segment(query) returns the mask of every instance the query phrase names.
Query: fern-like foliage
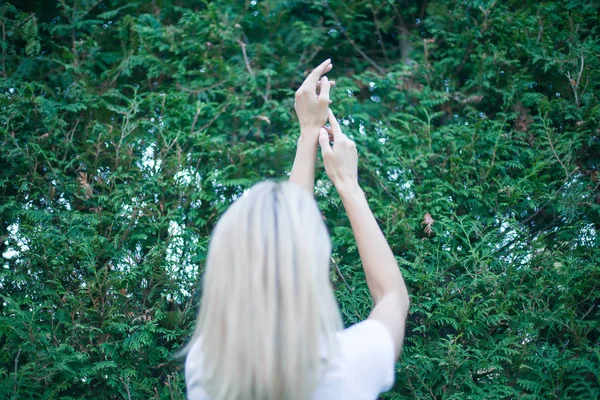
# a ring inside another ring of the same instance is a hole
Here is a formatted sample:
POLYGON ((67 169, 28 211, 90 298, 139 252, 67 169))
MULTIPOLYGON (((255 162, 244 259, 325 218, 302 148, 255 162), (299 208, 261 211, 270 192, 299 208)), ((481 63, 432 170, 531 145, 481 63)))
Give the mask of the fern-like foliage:
MULTIPOLYGON (((55 398, 61 399, 148 398, 181 399, 185 397, 181 360, 172 357, 190 336, 201 295, 198 290, 211 231, 222 212, 253 183, 265 178, 284 179, 291 166, 299 126, 293 113, 293 94, 308 71, 322 59, 334 59, 332 105, 360 150, 359 180, 405 276, 412 302, 402 357, 397 365, 396 386, 381 398, 486 399, 600 398, 599 294, 600 236, 600 37, 597 1, 572 0, 526 1, 286 1, 108 1, 76 0, 0 5, 0 264, 0 399, 55 398)), ((368 317, 372 305, 349 224, 342 211, 340 199, 318 166, 317 199, 333 237, 332 281, 347 326, 368 317)))

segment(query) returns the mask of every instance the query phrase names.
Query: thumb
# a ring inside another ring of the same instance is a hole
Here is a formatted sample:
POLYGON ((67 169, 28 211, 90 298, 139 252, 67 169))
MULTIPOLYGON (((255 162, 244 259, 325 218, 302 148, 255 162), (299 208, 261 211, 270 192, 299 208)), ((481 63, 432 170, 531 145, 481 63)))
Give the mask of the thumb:
POLYGON ((319 132, 319 142, 321 149, 321 150, 323 157, 324 157, 328 156, 332 154, 332 150, 330 145, 329 142, 329 136, 327 132, 324 128, 321 128, 319 132))

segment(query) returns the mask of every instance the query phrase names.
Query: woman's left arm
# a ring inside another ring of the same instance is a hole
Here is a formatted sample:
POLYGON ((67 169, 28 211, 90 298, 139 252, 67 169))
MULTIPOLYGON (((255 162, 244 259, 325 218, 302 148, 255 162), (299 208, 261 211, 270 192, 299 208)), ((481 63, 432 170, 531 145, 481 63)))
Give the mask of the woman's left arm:
POLYGON ((335 83, 324 77, 319 81, 319 77, 333 69, 329 58, 312 71, 295 94, 295 108, 300 124, 300 136, 298 140, 296 154, 289 180, 303 188, 312 195, 314 194, 314 179, 316 158, 318 149, 318 140, 320 128, 324 125, 328 117, 328 110, 330 101, 329 96, 330 87, 335 83), (317 96, 317 88, 321 90, 317 96))

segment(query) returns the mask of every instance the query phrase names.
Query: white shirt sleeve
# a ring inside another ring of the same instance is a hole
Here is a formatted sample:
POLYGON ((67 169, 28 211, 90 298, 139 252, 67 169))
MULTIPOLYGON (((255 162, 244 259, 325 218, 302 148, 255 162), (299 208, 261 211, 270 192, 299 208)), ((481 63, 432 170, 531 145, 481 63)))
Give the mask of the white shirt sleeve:
POLYGON ((340 348, 348 376, 353 384, 355 399, 375 399, 380 393, 390 390, 393 386, 395 375, 395 347, 391 335, 385 326, 377 320, 367 319, 344 330, 340 335, 340 348))

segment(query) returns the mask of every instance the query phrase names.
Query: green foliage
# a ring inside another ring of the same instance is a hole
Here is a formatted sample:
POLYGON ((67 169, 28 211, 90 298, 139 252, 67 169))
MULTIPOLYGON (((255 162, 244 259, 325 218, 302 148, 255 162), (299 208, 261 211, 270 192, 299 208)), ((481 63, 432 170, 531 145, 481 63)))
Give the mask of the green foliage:
MULTIPOLYGON (((0 398, 183 398, 185 391, 180 362, 172 357, 192 331, 199 296, 197 290, 211 229, 228 204, 254 183, 265 178, 281 179, 290 171, 298 127, 293 111, 293 94, 308 70, 328 56, 334 60, 333 107, 360 149, 360 181, 403 271, 412 301, 403 356, 397 366, 396 387, 382 398, 493 399, 599 398, 600 394, 599 292, 600 231, 600 38, 597 0, 513 1, 297 1, 167 0, 138 2, 73 0, 54 2, 31 1, 22 6, 0 4, 1 44, 0 108, 0 398)), ((347 325, 367 317, 371 304, 351 231, 335 191, 320 171, 316 195, 333 236, 335 267, 331 274, 347 325)))

